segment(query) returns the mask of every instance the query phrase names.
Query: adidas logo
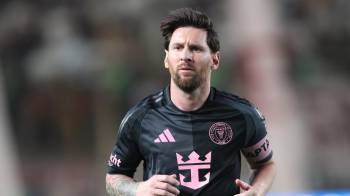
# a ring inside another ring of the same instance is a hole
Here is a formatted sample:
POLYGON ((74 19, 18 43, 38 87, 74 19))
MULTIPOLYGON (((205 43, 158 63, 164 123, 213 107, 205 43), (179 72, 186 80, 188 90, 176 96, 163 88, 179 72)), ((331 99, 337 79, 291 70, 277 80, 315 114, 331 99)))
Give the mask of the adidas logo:
POLYGON ((160 143, 175 142, 175 140, 169 129, 168 128, 164 130, 154 141, 156 143, 160 143))

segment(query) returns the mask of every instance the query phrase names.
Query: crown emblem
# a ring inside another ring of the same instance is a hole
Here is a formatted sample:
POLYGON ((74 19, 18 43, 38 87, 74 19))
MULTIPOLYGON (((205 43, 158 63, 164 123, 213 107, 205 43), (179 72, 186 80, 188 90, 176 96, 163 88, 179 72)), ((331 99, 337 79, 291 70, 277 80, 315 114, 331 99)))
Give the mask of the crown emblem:
POLYGON ((179 155, 181 154, 176 153, 177 163, 180 164, 195 164, 202 163, 202 164, 206 163, 210 163, 211 161, 211 152, 210 152, 207 154, 205 156, 206 159, 203 161, 199 159, 201 157, 194 151, 188 156, 189 160, 187 161, 183 161, 183 156, 179 155))
POLYGON ((210 171, 208 172, 204 175, 204 179, 200 180, 200 174, 199 170, 210 170, 211 166, 210 167, 211 159, 211 152, 207 153, 205 156, 206 159, 202 161, 202 160, 198 159, 201 157, 194 151, 188 156, 189 160, 187 161, 183 161, 183 156, 179 155, 181 154, 176 153, 177 162, 178 164, 178 168, 180 171, 185 170, 189 170, 190 176, 187 175, 187 176, 180 173, 179 176, 180 185, 190 188, 194 190, 198 189, 204 186, 209 182, 210 176, 210 171), (185 178, 187 179, 185 182, 185 178))

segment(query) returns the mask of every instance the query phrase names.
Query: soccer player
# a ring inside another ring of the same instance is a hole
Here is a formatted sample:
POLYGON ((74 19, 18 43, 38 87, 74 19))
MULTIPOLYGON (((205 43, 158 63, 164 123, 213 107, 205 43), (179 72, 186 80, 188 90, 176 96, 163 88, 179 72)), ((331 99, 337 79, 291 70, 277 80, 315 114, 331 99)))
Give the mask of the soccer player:
POLYGON ((106 188, 109 195, 166 196, 180 195, 185 196, 194 195, 207 196, 218 195, 222 196, 243 195, 265 195, 272 183, 275 175, 275 165, 272 159, 272 149, 268 139, 263 116, 246 100, 211 87, 211 73, 219 67, 219 44, 218 37, 208 16, 198 11, 187 8, 173 10, 161 23, 161 30, 165 40, 165 52, 164 67, 170 71, 170 85, 161 91, 144 99, 128 112, 121 123, 118 133, 117 141, 113 149, 108 162, 108 172, 106 176, 106 188), (240 180, 241 158, 241 152, 245 156, 254 172, 249 184, 240 180), (144 173, 143 182, 135 182, 132 178, 137 167, 142 160, 144 173))

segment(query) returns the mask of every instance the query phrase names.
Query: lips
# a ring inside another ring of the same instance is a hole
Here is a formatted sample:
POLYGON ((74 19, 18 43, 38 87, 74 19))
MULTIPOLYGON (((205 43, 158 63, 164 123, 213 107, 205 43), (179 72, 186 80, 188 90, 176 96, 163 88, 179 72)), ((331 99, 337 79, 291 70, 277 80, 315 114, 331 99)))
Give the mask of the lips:
POLYGON ((178 70, 189 71, 194 71, 194 70, 191 66, 186 64, 183 64, 179 66, 178 70))
POLYGON ((179 68, 179 70, 190 71, 195 71, 191 68, 185 67, 187 68, 179 68))
POLYGON ((190 68, 181 68, 178 70, 178 74, 179 74, 183 77, 192 77, 196 74, 194 70, 190 68))
POLYGON ((194 69, 186 67, 178 69, 178 73, 179 72, 185 75, 193 75, 195 71, 194 70, 194 69))

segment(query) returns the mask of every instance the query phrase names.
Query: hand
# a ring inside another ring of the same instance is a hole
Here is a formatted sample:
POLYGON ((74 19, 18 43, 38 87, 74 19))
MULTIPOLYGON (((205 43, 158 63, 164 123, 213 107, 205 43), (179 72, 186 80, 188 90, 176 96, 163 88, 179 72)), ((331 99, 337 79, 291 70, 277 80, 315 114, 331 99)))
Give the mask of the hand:
POLYGON ((257 196, 257 192, 254 190, 253 190, 252 186, 245 182, 239 179, 236 179, 235 182, 238 187, 240 187, 241 191, 241 193, 240 194, 236 194, 236 196, 257 196))
POLYGON ((136 196, 175 196, 179 194, 180 192, 177 187, 178 186, 180 185, 179 181, 176 179, 176 175, 174 174, 172 175, 155 175, 150 178, 146 181, 140 183, 136 191, 136 196))

